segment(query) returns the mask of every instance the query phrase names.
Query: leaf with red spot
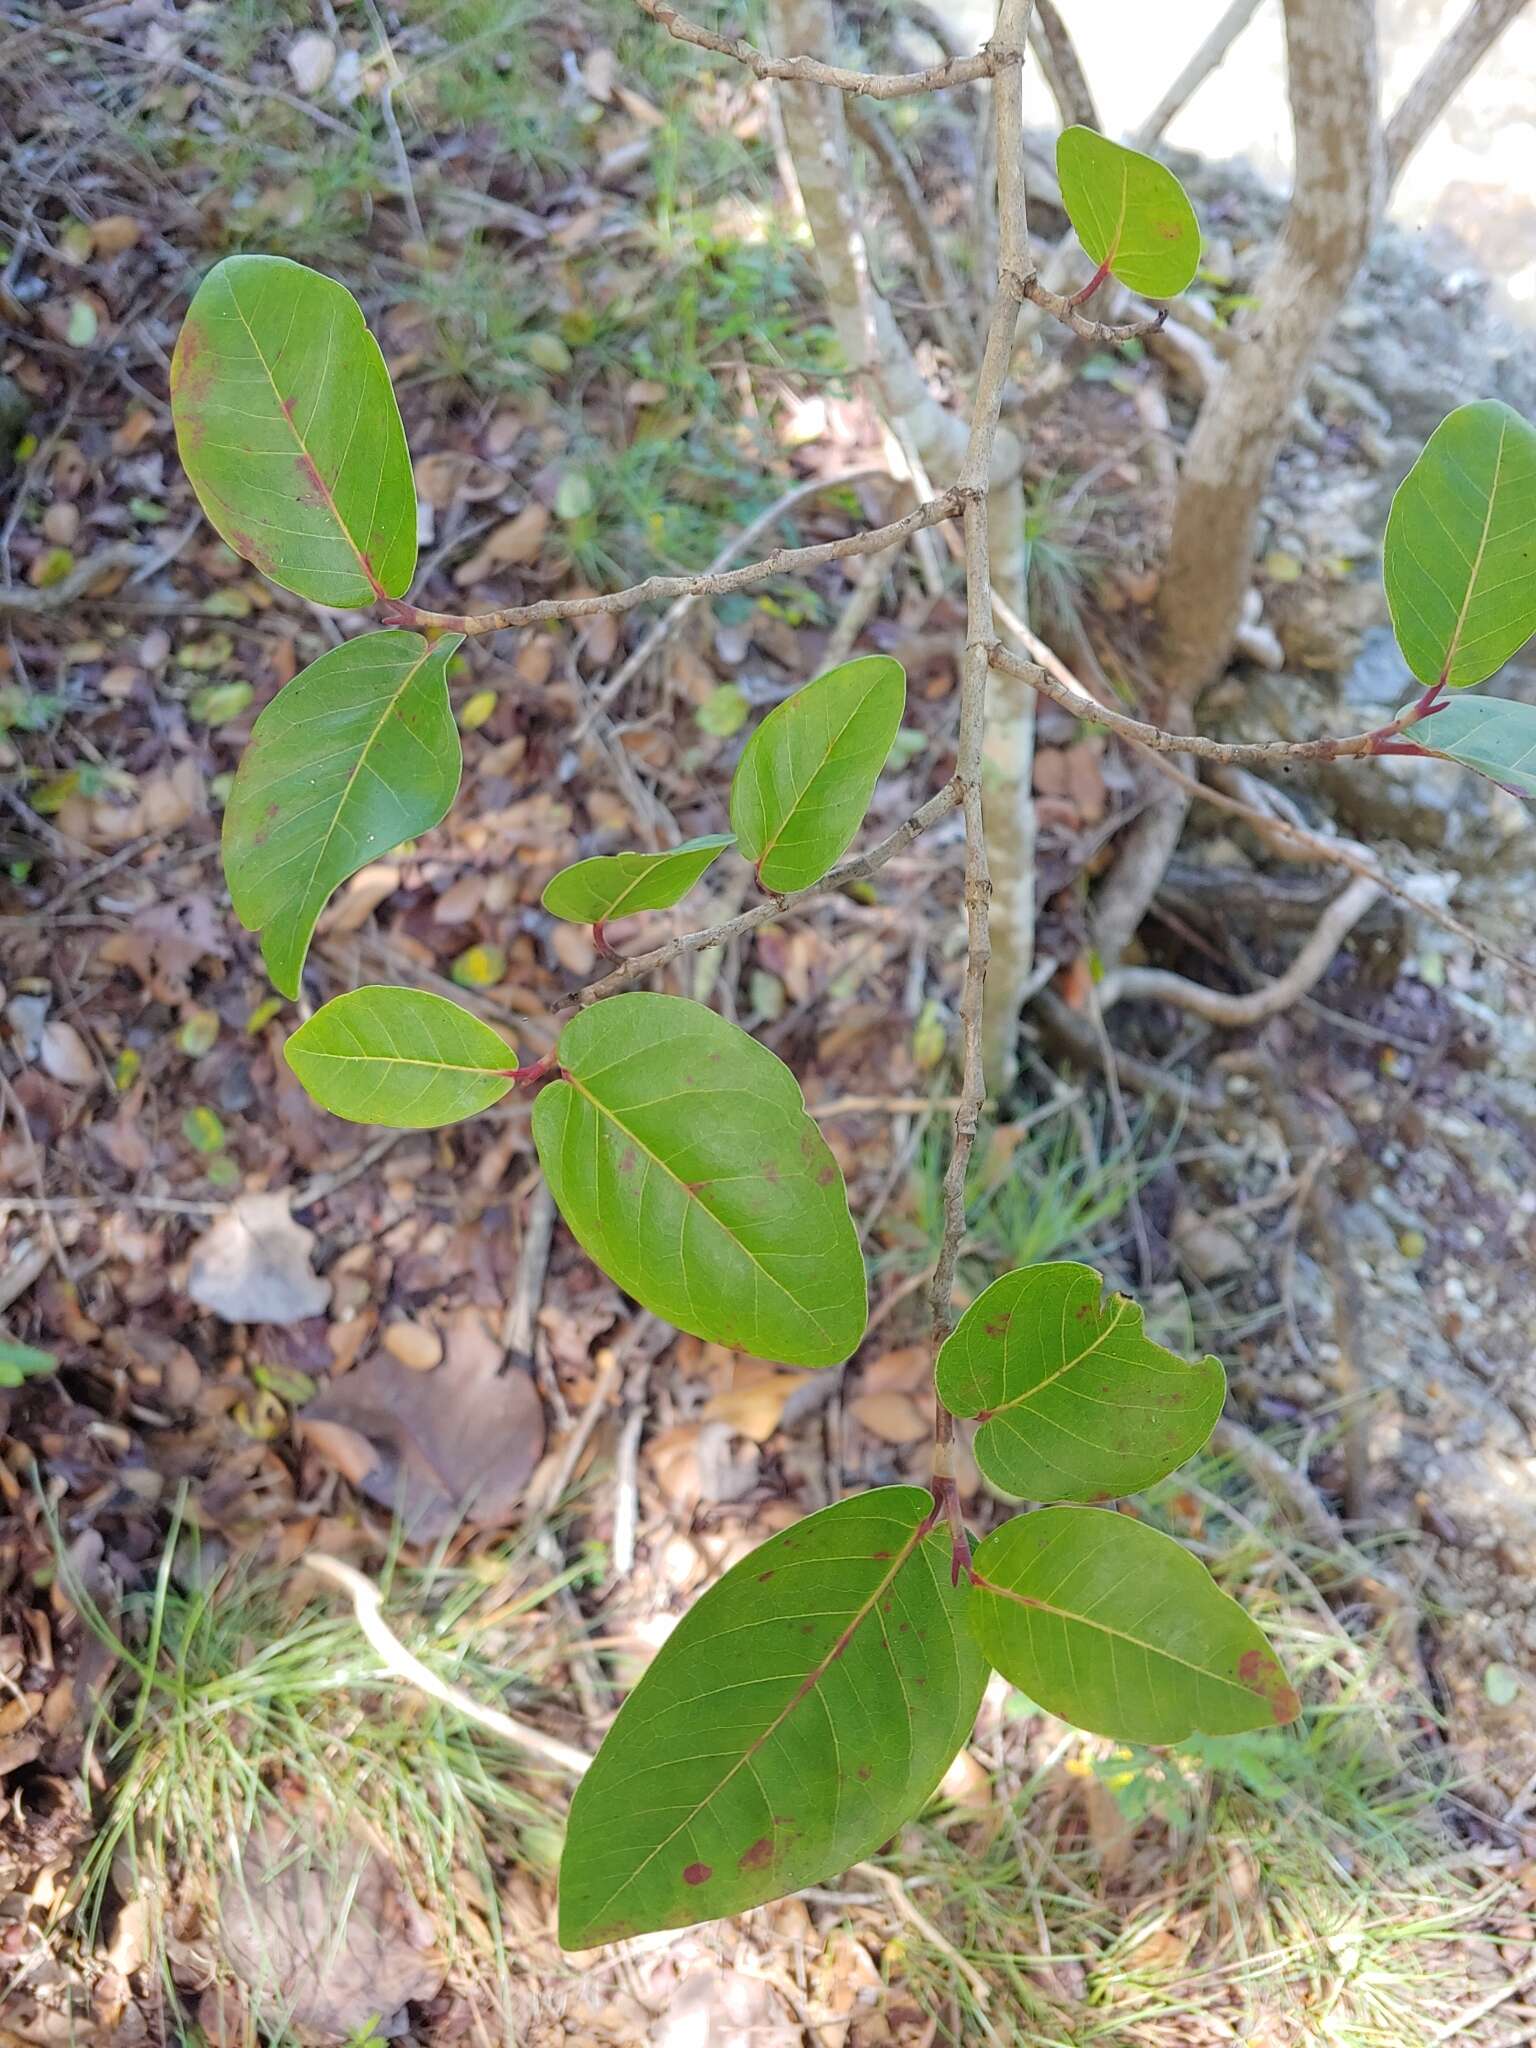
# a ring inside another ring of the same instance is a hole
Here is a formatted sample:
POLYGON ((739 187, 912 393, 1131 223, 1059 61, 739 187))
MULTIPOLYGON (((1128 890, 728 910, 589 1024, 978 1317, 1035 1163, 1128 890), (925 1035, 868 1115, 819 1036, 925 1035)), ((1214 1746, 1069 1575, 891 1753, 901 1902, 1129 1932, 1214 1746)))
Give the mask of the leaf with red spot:
POLYGON ((1221 1363, 1210 1355, 1189 1364, 1144 1335, 1142 1309, 1119 1294, 1101 1303, 1104 1283, 1097 1270, 1061 1261, 1019 1269, 996 1280, 971 1305, 941 1349, 935 1372, 939 1397, 954 1415, 983 1417, 974 1442, 978 1464, 995 1485, 1023 1499, 1088 1500, 1134 1493, 1178 1467, 1207 1441, 1224 1404, 1225 1378, 1221 1363))
POLYGON ((1170 1537, 1126 1515, 1088 1507, 1052 1507, 1013 1519, 992 1532, 975 1553, 968 1620, 984 1654, 1001 1674, 1043 1708, 1095 1734, 1148 1745, 1178 1742, 1193 1734, 1224 1735, 1288 1723, 1300 1712, 1300 1701, 1260 1629, 1236 1602, 1218 1588, 1202 1564, 1170 1537))
POLYGON ((1195 213, 1177 177, 1160 162, 1079 124, 1065 129, 1057 141, 1056 163, 1063 204, 1080 242, 1092 261, 1134 291, 1155 298, 1172 298, 1185 291, 1196 275, 1201 253, 1201 236, 1195 213))
POLYGON ((868 1307, 864 1264, 838 1164, 810 1116, 793 1073, 768 1049, 699 1003, 637 992, 598 1003, 566 1024, 556 1050, 561 1079, 545 1088, 534 1105, 532 1134, 559 1211, 583 1249, 611 1278, 652 1312, 699 1337, 783 1363, 817 1367, 846 1360, 863 1335, 868 1307))
POLYGON ((560 1941, 570 1949, 740 1912, 837 1874, 877 1849, 924 1805, 972 1727, 987 1669, 965 1626, 965 1592, 951 1587, 949 1531, 926 1528, 934 1503, 921 1489, 892 1486, 839 1502, 769 1539, 707 1592, 682 1620, 622 1709, 573 1800, 560 1876, 560 1941))
POLYGON ((201 283, 182 325, 170 372, 172 410, 181 460, 206 516, 228 544, 281 586, 334 609, 357 608, 406 593, 414 573, 417 553, 417 499, 404 430, 383 356, 350 292, 330 278, 284 258, 242 254, 221 261, 201 283))

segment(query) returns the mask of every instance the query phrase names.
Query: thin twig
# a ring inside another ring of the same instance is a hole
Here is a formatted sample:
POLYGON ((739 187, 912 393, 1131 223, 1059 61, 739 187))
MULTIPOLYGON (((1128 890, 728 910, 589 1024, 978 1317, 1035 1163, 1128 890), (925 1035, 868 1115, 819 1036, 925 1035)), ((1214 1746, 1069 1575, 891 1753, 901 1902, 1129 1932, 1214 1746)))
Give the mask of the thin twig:
POLYGON ((1465 12, 1444 40, 1437 46, 1385 126, 1384 142, 1389 190, 1396 183, 1409 160, 1446 107, 1507 26, 1522 12, 1527 0, 1471 0, 1465 12))
POLYGON ((850 129, 879 164, 917 264, 941 340, 961 369, 973 372, 977 359, 977 336, 966 314, 966 301, 907 155, 877 107, 853 99, 845 110, 850 129))
POLYGON ((480 1703, 459 1688, 442 1680, 400 1642, 383 1618, 381 1597, 376 1586, 361 1572, 337 1558, 321 1551, 308 1551, 301 1560, 302 1566, 344 1590, 351 1598, 358 1626, 380 1659, 387 1673, 506 1741, 530 1752, 555 1768, 579 1777, 590 1767, 592 1756, 496 1709, 480 1703))
POLYGON ((1427 715, 1424 696, 1384 726, 1362 734, 1297 741, 1234 743, 1168 731, 1106 706, 1077 681, 1063 682, 1062 671, 1052 672, 994 642, 992 665, 1021 679, 1079 719, 1102 726, 1119 737, 1151 752, 1196 756, 1226 765, 1281 766, 1304 762, 1322 762, 1379 755, 1391 741, 1427 715))
POLYGON ((56 582, 38 587, 27 585, 0 585, 0 612, 43 614, 66 608, 80 600, 97 580, 112 570, 135 565, 143 559, 143 550, 134 543, 121 542, 111 544, 74 566, 56 582))
MULTIPOLYGON (((614 673, 594 692, 572 739, 578 744, 589 728, 657 652, 677 631, 699 601, 699 593, 686 594, 675 601, 614 673)), ((734 558, 805 498, 887 475, 886 471, 865 469, 798 482, 727 541, 710 563, 707 574, 718 574, 728 569, 734 558)))
POLYGON ((1162 328, 1169 315, 1166 308, 1144 317, 1118 324, 1098 321, 1081 312, 1074 296, 1054 292, 1042 282, 1033 269, 1016 276, 1015 283, 1019 297, 1028 300, 1068 327, 1077 337, 1092 343, 1114 345, 1154 334, 1162 328))
POLYGON ((776 57, 762 51, 743 39, 725 36, 691 21, 665 0, 635 0, 640 9, 675 38, 742 63, 759 78, 823 85, 848 94, 886 100, 964 85, 981 78, 996 76, 1005 68, 1022 64, 1022 48, 1002 48, 1002 33, 976 55, 950 59, 921 71, 903 74, 871 74, 831 65, 807 56, 776 57))
POLYGON ((1029 40, 1057 107, 1063 126, 1081 125, 1096 130, 1102 126, 1085 71, 1068 29, 1053 0, 1034 0, 1029 40))
POLYGON ((961 793, 958 774, 874 849, 844 861, 813 885, 786 895, 774 897, 715 926, 677 936, 644 953, 631 956, 605 976, 571 993, 563 1003, 587 1005, 622 989, 682 955, 721 945, 777 920, 806 903, 845 887, 850 882, 867 879, 961 803, 961 793))
POLYGON ((968 1986, 977 2006, 977 2022, 987 2041, 997 2044, 1000 2039, 987 2016, 992 1989, 980 1974, 916 1905, 896 1874, 872 1862, 862 1861, 850 1867, 849 1874, 877 1883, 889 1898, 893 1906, 937 1953, 943 1955, 968 1986))
POLYGON ((387 625, 478 635, 547 622, 626 612, 648 603, 671 599, 720 596, 779 576, 795 574, 836 561, 882 552, 920 531, 956 516, 962 507, 953 488, 884 527, 862 530, 833 541, 795 549, 780 549, 760 561, 732 570, 691 575, 657 575, 619 592, 547 600, 477 615, 436 613, 398 599, 385 599, 376 608, 376 615, 387 625))

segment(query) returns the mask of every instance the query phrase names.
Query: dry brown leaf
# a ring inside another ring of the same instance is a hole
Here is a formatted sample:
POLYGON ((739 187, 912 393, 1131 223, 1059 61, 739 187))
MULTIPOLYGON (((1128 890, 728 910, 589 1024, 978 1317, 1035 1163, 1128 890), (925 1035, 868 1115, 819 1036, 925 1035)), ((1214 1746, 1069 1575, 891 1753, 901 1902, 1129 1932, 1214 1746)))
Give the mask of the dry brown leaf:
POLYGON ((320 1419, 307 1419, 301 1414, 294 1421, 295 1435, 301 1444, 312 1450, 354 1488, 361 1489, 368 1476, 379 1463, 379 1453, 366 1436, 344 1424, 320 1419))
POLYGON ((143 223, 136 217, 122 212, 103 217, 92 225, 91 234, 95 254, 102 257, 116 256, 137 245, 143 234, 143 223))
POLYGON ((927 1345, 911 1345, 885 1352, 860 1369, 860 1393, 906 1392, 918 1393, 926 1390, 929 1384, 931 1352, 927 1345))
POLYGON ((382 1334, 382 1342, 393 1358, 411 1370, 419 1372, 431 1371, 441 1363, 444 1355, 443 1341, 437 1332, 428 1325, 406 1321, 398 1321, 388 1324, 382 1334))
POLYGON ((399 886, 401 875, 399 867, 378 863, 366 867, 353 877, 335 906, 321 919, 319 928, 323 933, 346 934, 359 930, 379 907, 399 886))
POLYGON ((455 569, 452 579, 457 588, 464 589, 503 568, 525 565, 537 558, 552 519, 549 508, 537 500, 531 500, 517 514, 492 530, 475 553, 455 569))
POLYGON ((476 1310, 459 1311, 450 1322, 443 1362, 429 1373, 413 1370, 379 1346, 305 1406, 300 1420, 338 1423, 368 1439, 379 1459, 359 1485, 366 1497, 400 1513, 405 1534, 413 1541, 435 1541, 453 1532, 463 1522, 489 1527, 504 1526, 515 1513, 545 1444, 543 1409, 530 1376, 519 1368, 500 1370, 500 1351, 476 1310))
POLYGON ((374 2029, 386 2039, 401 2031, 395 2019, 407 2003, 433 1998, 443 1982, 443 1966, 432 1947, 432 1923, 407 1893, 397 1873, 355 1829, 338 1842, 334 1825, 311 1813, 292 1821, 272 1814, 249 1833, 219 1885, 219 1935, 224 1954, 247 1988, 254 2007, 271 2023, 313 2041, 344 2041, 374 2029))
POLYGON ((72 1087, 90 1087, 99 1079, 98 1072, 84 1040, 74 1026, 61 1019, 51 1019, 43 1025, 40 1037, 39 1061, 46 1073, 55 1080, 72 1087))
POLYGON ((865 1429, 884 1443, 900 1446, 918 1442, 928 1435, 930 1424, 928 1416, 911 1395, 897 1392, 861 1394, 849 1402, 849 1410, 865 1429))
POLYGON ((758 1443, 765 1443, 780 1426, 787 1401, 805 1376, 797 1371, 777 1368, 753 1360, 736 1359, 730 1385, 713 1396, 702 1411, 704 1420, 721 1422, 758 1443))
POLYGON ((191 1300, 231 1323, 291 1324, 323 1313, 331 1297, 331 1284, 315 1275, 310 1264, 315 1234, 292 1219, 285 1195, 258 1193, 241 1195, 193 1246, 186 1288, 191 1300))

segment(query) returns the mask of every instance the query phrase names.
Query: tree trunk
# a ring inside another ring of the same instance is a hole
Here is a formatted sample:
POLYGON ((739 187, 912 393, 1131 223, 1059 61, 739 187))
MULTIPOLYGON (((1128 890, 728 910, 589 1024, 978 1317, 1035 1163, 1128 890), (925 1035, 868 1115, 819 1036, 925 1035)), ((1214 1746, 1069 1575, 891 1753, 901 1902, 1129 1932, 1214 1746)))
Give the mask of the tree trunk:
MULTIPOLYGON (((778 87, 787 149, 798 181, 828 310, 850 369, 868 377, 881 413, 899 442, 940 488, 953 480, 966 449, 967 424, 934 397, 889 306, 873 284, 858 210, 842 95, 788 81, 778 87)), ((1013 1077, 1018 1020, 1033 961, 1035 844, 1032 775, 1035 698, 1028 684, 995 672, 989 682, 983 809, 993 877, 991 968, 987 984, 984 1043, 989 1092, 1005 1089, 1013 1077)), ((994 589, 1022 613, 1025 581, 1024 504, 1018 439, 1003 427, 994 445, 989 513, 989 549, 994 589)), ((769 0, 770 36, 775 51, 832 58, 836 44, 831 0, 769 0)))
POLYGON ((1207 400, 1184 452, 1169 555, 1158 601, 1165 686, 1172 701, 1189 706, 1222 671, 1230 655, 1252 569, 1259 504, 1316 347, 1340 306, 1369 245, 1383 189, 1373 0, 1285 0, 1285 23, 1296 171, 1285 228, 1257 289, 1258 305, 1222 380, 1207 400))

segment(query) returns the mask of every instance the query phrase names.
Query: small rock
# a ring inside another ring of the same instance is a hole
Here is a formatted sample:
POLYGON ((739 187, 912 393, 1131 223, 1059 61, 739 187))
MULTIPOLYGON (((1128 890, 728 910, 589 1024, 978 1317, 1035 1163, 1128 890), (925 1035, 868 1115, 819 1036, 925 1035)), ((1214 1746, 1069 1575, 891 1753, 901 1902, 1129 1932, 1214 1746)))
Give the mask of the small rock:
POLYGON ((316 30, 299 35, 286 51, 286 61, 298 91, 306 97, 313 97, 323 90, 336 67, 337 55, 336 47, 331 38, 316 30))

